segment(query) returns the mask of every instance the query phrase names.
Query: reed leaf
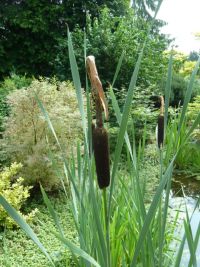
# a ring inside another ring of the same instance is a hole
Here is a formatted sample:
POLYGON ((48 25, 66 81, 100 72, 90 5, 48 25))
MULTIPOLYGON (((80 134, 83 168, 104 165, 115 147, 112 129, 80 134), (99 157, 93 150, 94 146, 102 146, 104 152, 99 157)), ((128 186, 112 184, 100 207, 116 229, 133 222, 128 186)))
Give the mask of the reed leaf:
POLYGON ((172 51, 171 51, 168 67, 167 80, 165 90, 165 109, 164 118, 165 124, 164 129, 166 129, 168 120, 168 111, 170 98, 171 90, 172 79, 173 63, 173 56, 172 51))
POLYGON ((62 237, 63 236, 64 236, 63 230, 61 226, 60 221, 55 210, 54 209, 46 193, 41 184, 40 183, 40 188, 42 193, 43 199, 47 207, 49 212, 52 217, 53 220, 59 231, 62 237))
POLYGON ((189 219, 187 217, 187 220, 184 220, 184 227, 187 241, 190 252, 190 258, 193 264, 193 267, 197 267, 197 261, 195 253, 193 238, 192 236, 192 232, 189 219))
POLYGON ((171 179, 171 174, 173 169, 174 159, 175 161, 175 156, 174 156, 165 173, 162 178, 160 183, 157 189, 151 204, 145 219, 138 241, 136 245, 134 256, 131 262, 130 267, 132 267, 136 266, 137 260, 138 257, 144 242, 150 226, 151 222, 154 217, 157 210, 157 207, 161 197, 163 191, 167 182, 171 179))
MULTIPOLYGON (((199 222, 196 233, 194 241, 194 254, 196 251, 197 247, 199 243, 200 237, 200 222, 199 222)), ((193 263, 192 257, 191 256, 188 267, 192 267, 193 263)))
POLYGON ((86 118, 84 108, 84 104, 82 92, 81 86, 80 77, 76 60, 73 47, 70 33, 68 28, 68 46, 70 65, 71 71, 74 84, 76 91, 78 103, 79 108, 82 122, 84 134, 85 134, 85 140, 87 140, 87 129, 86 118))
MULTIPOLYGON (((119 106, 115 95, 112 87, 110 87, 109 93, 111 98, 112 104, 112 106, 116 115, 117 121, 120 127, 122 116, 122 114, 121 114, 119 106)), ((125 140, 130 154, 133 161, 133 155, 131 146, 129 138, 127 131, 125 131, 125 140)))
POLYGON ((113 88, 119 73, 120 72, 123 60, 124 59, 125 51, 122 51, 122 53, 119 59, 116 70, 114 76, 111 87, 113 88))
POLYGON ((74 254, 84 259, 88 262, 92 264, 92 265, 97 267, 101 267, 98 263, 97 261, 84 251, 74 244, 67 239, 58 234, 54 232, 54 234, 62 243, 63 244, 74 254))

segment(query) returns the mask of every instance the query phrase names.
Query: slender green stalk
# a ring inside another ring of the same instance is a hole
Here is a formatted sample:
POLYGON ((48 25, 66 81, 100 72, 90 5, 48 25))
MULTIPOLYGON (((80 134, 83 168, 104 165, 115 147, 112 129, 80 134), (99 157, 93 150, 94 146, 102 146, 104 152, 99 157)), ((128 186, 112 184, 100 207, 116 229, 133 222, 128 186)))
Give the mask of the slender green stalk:
MULTIPOLYGON (((159 205, 158 221, 159 227, 159 262, 158 266, 161 267, 163 266, 162 258, 163 248, 163 241, 164 241, 162 237, 163 221, 163 205, 162 196, 161 194, 159 205)), ((160 168, 160 180, 162 179, 163 175, 163 150, 162 145, 159 150, 159 154, 160 168)))
POLYGON ((103 188, 102 191, 103 198, 104 208, 104 212, 105 228, 106 239, 107 247, 107 257, 108 255, 107 262, 108 266, 111 266, 110 251, 110 242, 109 225, 108 215, 107 202, 107 195, 106 188, 103 188))
POLYGON ((107 201, 106 188, 103 188, 102 191, 103 197, 104 209, 104 213, 105 225, 106 233, 108 229, 108 220, 107 205, 107 201))

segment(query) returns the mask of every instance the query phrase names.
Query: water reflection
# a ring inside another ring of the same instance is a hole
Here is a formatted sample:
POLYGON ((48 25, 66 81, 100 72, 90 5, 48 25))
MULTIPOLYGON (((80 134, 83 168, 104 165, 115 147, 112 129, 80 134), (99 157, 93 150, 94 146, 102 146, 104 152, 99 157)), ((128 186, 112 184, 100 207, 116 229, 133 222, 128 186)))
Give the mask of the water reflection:
POLYGON ((173 178, 172 183, 172 192, 174 197, 183 197, 184 195, 187 196, 196 198, 200 196, 200 181, 199 181, 195 179, 191 175, 191 177, 181 175, 177 175, 173 178))
MULTIPOLYGON (((200 227, 200 209, 199 204, 200 190, 200 181, 198 181, 190 177, 188 177, 178 175, 178 176, 174 177, 172 184, 172 188, 170 201, 169 205, 173 210, 175 209, 180 211, 180 218, 182 219, 186 218, 186 205, 188 210, 189 216, 193 215, 192 216, 191 223, 192 234, 193 232, 193 238, 194 238, 197 231, 198 227, 200 227)), ((190 257, 190 254, 188 246, 186 242, 182 259, 181 264, 180 266, 184 267, 188 265, 190 257)), ((199 243, 196 252, 197 262, 197 266, 200 266, 200 241, 199 243)), ((179 234, 183 237, 184 231, 184 227, 179 234)))

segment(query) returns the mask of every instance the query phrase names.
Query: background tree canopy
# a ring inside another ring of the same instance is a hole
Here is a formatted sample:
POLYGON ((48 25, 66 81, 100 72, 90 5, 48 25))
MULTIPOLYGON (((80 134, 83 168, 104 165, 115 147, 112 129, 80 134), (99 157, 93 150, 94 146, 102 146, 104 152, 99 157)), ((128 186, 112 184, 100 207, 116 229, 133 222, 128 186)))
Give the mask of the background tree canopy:
MULTIPOLYGON (((104 80, 111 82, 116 65, 124 46, 125 48, 124 79, 129 79, 134 66, 139 45, 143 41, 147 27, 147 21, 145 18, 145 8, 143 16, 139 11, 141 6, 146 5, 154 11, 156 1, 149 1, 145 4, 143 0, 135 1, 135 9, 133 13, 130 12, 129 4, 129 0, 117 0, 113 1, 103 0, 84 1, 54 0, 50 1, 38 0, 3 0, 0 4, 0 59, 1 63, 0 68, 0 79, 6 76, 12 71, 19 74, 51 76, 56 75, 62 80, 71 78, 71 74, 69 69, 67 45, 67 24, 74 37, 74 44, 79 57, 81 72, 84 79, 83 48, 83 31, 87 28, 88 49, 88 53, 94 53, 100 63, 100 73, 104 76, 104 80), (108 7, 109 11, 101 13, 104 7, 108 7), (90 17, 86 27, 86 16, 88 13, 90 17)), ((161 75, 163 66, 162 53, 167 45, 167 38, 159 33, 160 23, 158 20, 155 25, 147 51, 147 56, 144 61, 145 66, 142 71, 143 73, 143 83, 147 83, 151 82, 151 63, 153 58, 159 61, 158 71, 161 75)), ((121 85, 126 85, 123 81, 121 85)))

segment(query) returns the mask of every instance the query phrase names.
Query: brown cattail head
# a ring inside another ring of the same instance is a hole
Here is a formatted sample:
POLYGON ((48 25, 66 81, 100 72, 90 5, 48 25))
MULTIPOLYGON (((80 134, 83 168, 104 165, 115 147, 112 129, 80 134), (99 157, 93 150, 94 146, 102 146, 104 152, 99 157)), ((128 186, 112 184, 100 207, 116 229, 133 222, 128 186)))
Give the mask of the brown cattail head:
POLYGON ((158 123, 157 136, 158 147, 161 148, 163 146, 164 138, 164 117, 163 115, 159 115, 158 119, 158 123))
POLYGON ((109 149, 108 134, 105 128, 101 127, 93 127, 92 131, 93 139, 93 145, 96 168, 98 183, 98 184, 101 190, 102 189, 109 186, 110 182, 110 170, 109 153, 109 149))

